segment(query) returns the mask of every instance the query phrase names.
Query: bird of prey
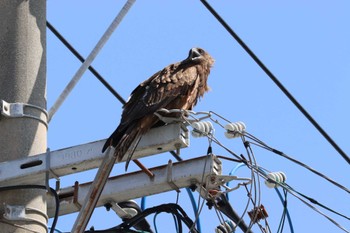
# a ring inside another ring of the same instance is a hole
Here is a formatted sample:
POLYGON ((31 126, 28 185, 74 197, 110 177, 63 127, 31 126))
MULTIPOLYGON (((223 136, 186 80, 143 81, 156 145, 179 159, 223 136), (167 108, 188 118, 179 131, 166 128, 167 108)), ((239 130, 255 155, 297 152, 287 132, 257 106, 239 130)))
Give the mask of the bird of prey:
POLYGON ((197 102, 209 89, 207 81, 210 70, 215 61, 207 52, 200 48, 192 48, 189 52, 188 56, 185 60, 170 65, 159 71, 136 87, 132 92, 129 99, 123 108, 120 124, 107 140, 102 150, 103 153, 109 146, 115 147, 114 157, 120 162, 130 148, 126 162, 126 168, 138 143, 144 134, 152 128, 160 119, 154 113, 162 108, 169 109, 179 109, 190 110, 195 106, 197 102))

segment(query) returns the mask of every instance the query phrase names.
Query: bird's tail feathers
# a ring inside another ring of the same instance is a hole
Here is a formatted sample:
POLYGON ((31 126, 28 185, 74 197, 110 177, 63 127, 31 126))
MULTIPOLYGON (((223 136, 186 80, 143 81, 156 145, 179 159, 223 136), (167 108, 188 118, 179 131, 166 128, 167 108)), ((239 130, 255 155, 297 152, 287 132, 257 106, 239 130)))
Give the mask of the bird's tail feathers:
POLYGON ((102 149, 102 153, 104 153, 109 146, 111 146, 111 142, 112 138, 110 136, 106 141, 102 149))
POLYGON ((132 157, 142 137, 142 134, 138 135, 137 135, 132 144, 129 148, 129 150, 131 151, 127 152, 127 157, 125 167, 125 171, 126 171, 128 167, 132 157))
POLYGON ((105 152, 105 151, 109 146, 116 147, 118 143, 122 138, 124 134, 126 131, 125 127, 123 128, 122 129, 119 125, 117 128, 110 136, 106 141, 102 149, 102 153, 105 152))
POLYGON ((117 143, 115 147, 115 150, 114 155, 117 159, 118 163, 119 162, 127 155, 126 164, 126 170, 128 166, 128 165, 135 150, 143 134, 143 130, 138 127, 138 122, 134 125, 129 127, 118 142, 117 143))

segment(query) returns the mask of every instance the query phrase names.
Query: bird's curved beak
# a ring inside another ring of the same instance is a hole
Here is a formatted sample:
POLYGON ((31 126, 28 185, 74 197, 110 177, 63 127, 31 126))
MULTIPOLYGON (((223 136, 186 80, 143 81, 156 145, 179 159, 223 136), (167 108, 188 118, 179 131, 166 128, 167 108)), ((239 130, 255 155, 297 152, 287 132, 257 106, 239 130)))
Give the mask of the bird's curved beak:
POLYGON ((189 52, 189 55, 187 59, 191 60, 195 60, 197 58, 201 56, 201 55, 196 48, 192 48, 189 52))

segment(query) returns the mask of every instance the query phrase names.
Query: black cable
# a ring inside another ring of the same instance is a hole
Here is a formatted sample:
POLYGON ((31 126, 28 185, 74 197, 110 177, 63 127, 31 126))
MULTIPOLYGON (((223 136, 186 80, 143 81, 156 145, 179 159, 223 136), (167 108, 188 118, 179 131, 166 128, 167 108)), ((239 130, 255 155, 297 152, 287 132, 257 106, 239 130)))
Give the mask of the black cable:
MULTIPOLYGON (((74 47, 57 31, 47 20, 46 24, 50 31, 67 47, 82 63, 86 60, 79 54, 79 52, 78 51, 74 49, 74 47)), ((95 76, 111 93, 123 104, 127 103, 126 102, 113 88, 92 66, 90 66, 88 68, 91 73, 95 75, 95 76)))
MULTIPOLYGON (((40 189, 47 190, 47 187, 43 185, 13 185, 15 186, 10 186, 0 187, 0 191, 6 191, 20 189, 40 189)), ((58 220, 59 212, 59 198, 57 193, 53 188, 49 187, 51 193, 54 196, 56 205, 54 219, 51 228, 50 233, 54 233, 55 232, 55 228, 58 220)))
POLYGON ((174 214, 177 218, 179 222, 183 221, 190 230, 190 232, 194 233, 198 233, 198 231, 194 228, 193 227, 193 221, 188 217, 186 213, 179 205, 170 203, 168 204, 163 204, 155 207, 149 208, 145 210, 141 213, 127 220, 123 223, 112 229, 124 229, 124 230, 128 229, 134 225, 139 221, 149 215, 153 213, 156 213, 165 212, 174 214))
POLYGON ((338 183, 330 178, 326 176, 320 172, 299 161, 288 156, 284 153, 280 151, 276 150, 273 150, 271 151, 283 157, 288 159, 293 162, 302 166, 315 174, 316 174, 321 177, 325 179, 331 183, 349 193, 350 193, 350 190, 344 186, 338 183))
POLYGON ((350 217, 349 217, 334 210, 329 207, 325 206, 324 204, 320 203, 316 200, 315 199, 305 195, 306 194, 303 194, 297 191, 291 187, 289 185, 285 184, 288 188, 289 189, 293 191, 299 195, 306 199, 310 202, 323 208, 331 212, 348 220, 350 220, 350 217))
MULTIPOLYGON (((285 183, 279 183, 280 186, 285 189, 291 194, 294 196, 306 205, 312 209, 326 218, 338 227, 344 231, 348 233, 350 233, 350 231, 347 230, 338 223, 333 219, 327 215, 323 213, 315 207, 314 206, 310 204, 302 198, 297 195, 300 195, 300 193, 299 193, 292 188, 288 185, 285 183)), ((343 215, 342 217, 344 217, 343 215)), ((347 216, 346 218, 348 218, 347 216)))
POLYGON ((274 75, 263 63, 252 51, 224 20, 221 17, 205 0, 200 0, 203 4, 213 15, 222 25, 230 34, 242 47, 260 67, 271 79, 289 99, 299 110, 312 124, 322 135, 333 147, 350 165, 350 159, 347 155, 334 141, 322 128, 313 118, 302 106, 274 75))
POLYGON ((320 172, 297 160, 287 155, 281 151, 280 151, 269 146, 265 143, 259 139, 252 135, 247 132, 245 132, 244 135, 246 137, 256 142, 249 142, 254 145, 255 145, 272 152, 285 158, 307 169, 317 175, 321 177, 338 187, 349 193, 350 193, 350 191, 349 189, 333 180, 320 172))
MULTIPOLYGON (((315 199, 308 197, 305 195, 295 190, 290 186, 286 183, 282 182, 277 182, 273 180, 269 180, 272 182, 277 184, 287 191, 302 202, 303 203, 312 209, 326 218, 338 227, 346 232, 350 233, 350 231, 347 230, 338 223, 335 220, 323 213, 314 206, 310 204, 305 200, 303 198, 307 199, 309 201, 314 204, 316 204, 327 210, 336 214, 349 220, 350 220, 350 217, 344 215, 322 204, 317 202, 315 199)), ((266 179, 266 175, 264 173, 260 173, 260 175, 266 179)))
MULTIPOLYGON (((242 231, 243 232, 248 233, 252 233, 254 232, 250 229, 252 228, 246 224, 243 218, 243 216, 239 216, 238 214, 232 207, 228 200, 224 194, 221 194, 219 198, 218 196, 216 199, 217 202, 215 206, 214 204, 214 207, 224 214, 234 222, 242 231)), ((247 192, 249 192, 248 189, 247 192)))
POLYGON ((169 152, 176 160, 180 162, 180 161, 184 161, 183 160, 175 151, 169 151, 169 152))
MULTIPOLYGON (((319 176, 336 186, 349 193, 350 193, 350 190, 344 186, 335 181, 318 171, 299 161, 293 158, 292 158, 281 151, 275 149, 258 140, 257 142, 260 144, 253 143, 255 142, 249 142, 254 145, 259 146, 264 149, 268 150, 289 160, 307 169, 313 173, 319 176)), ((246 134, 245 136, 253 140, 255 140, 255 137, 249 134, 246 134)))

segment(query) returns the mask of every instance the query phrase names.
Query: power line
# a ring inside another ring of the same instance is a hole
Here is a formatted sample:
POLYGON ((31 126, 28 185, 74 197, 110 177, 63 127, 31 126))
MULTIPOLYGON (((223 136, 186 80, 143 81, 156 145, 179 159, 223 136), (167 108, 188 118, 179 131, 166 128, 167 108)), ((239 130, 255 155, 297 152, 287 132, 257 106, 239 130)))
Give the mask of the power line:
POLYGON ((251 144, 255 145, 272 152, 297 164, 305 168, 315 174, 326 180, 341 189, 349 193, 350 193, 350 191, 349 189, 333 180, 320 172, 301 162, 276 149, 269 146, 249 133, 245 132, 244 136, 254 141, 255 142, 248 142, 251 144))
MULTIPOLYGON (((61 35, 51 23, 47 21, 46 24, 49 30, 72 52, 73 56, 74 54, 82 63, 86 61, 85 60, 81 54, 61 35)), ((126 101, 122 98, 120 94, 115 90, 113 88, 100 74, 91 64, 88 68, 88 69, 106 88, 123 104, 125 104, 126 101)))
POLYGON ((299 110, 312 124, 321 134, 333 147, 350 165, 350 159, 347 155, 334 141, 313 118, 302 106, 293 96, 282 84, 276 77, 264 64, 252 51, 244 42, 233 30, 222 18, 210 5, 206 0, 200 0, 203 4, 231 35, 241 46, 251 57, 260 67, 271 79, 299 110))

